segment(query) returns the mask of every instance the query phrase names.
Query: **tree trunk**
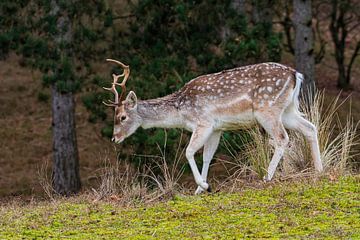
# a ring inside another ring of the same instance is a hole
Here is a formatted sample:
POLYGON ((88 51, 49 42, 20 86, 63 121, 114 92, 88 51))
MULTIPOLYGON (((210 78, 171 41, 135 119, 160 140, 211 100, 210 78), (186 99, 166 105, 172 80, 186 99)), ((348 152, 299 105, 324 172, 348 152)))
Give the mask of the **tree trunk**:
POLYGON ((79 165, 75 125, 75 103, 73 93, 59 93, 55 86, 52 86, 52 95, 53 141, 53 186, 55 191, 59 194, 67 196, 76 193, 80 190, 81 186, 79 171, 79 165))
POLYGON ((346 50, 335 49, 335 56, 338 67, 338 76, 337 85, 339 88, 346 89, 350 86, 350 84, 347 80, 345 67, 345 63, 344 52, 346 50))
POLYGON ((59 84, 53 83, 52 88, 52 101, 53 133, 53 174, 52 179, 53 183, 53 187, 57 193, 66 196, 76 193, 80 190, 81 186, 79 170, 79 162, 76 137, 75 118, 75 103, 72 89, 61 89, 60 85, 70 85, 73 80, 69 74, 59 74, 62 70, 62 65, 65 59, 71 59, 72 56, 71 45, 73 35, 71 21, 66 13, 66 9, 62 9, 57 0, 51 0, 52 9, 51 13, 56 19, 57 31, 53 37, 58 49, 61 59, 58 64, 60 65, 53 71, 56 77, 56 82, 61 82, 64 84, 59 84), (59 79, 61 78, 70 78, 68 79, 59 79))
POLYGON ((293 0, 294 8, 294 19, 293 19, 295 31, 295 58, 296 70, 304 74, 305 79, 304 80, 302 90, 303 97, 309 100, 313 99, 315 92, 314 64, 315 66, 313 43, 312 20, 312 5, 311 0, 293 0))
POLYGON ((353 65, 353 61, 356 59, 357 53, 360 49, 360 45, 356 47, 355 51, 354 51, 347 69, 346 68, 345 58, 346 42, 347 37, 349 33, 348 30, 348 24, 352 24, 350 20, 353 18, 346 17, 346 13, 349 12, 352 6, 351 3, 346 2, 342 1, 332 0, 331 2, 332 6, 330 26, 329 27, 334 45, 335 57, 338 68, 338 77, 337 84, 339 88, 347 89, 351 87, 350 83, 351 75, 351 69, 353 65))

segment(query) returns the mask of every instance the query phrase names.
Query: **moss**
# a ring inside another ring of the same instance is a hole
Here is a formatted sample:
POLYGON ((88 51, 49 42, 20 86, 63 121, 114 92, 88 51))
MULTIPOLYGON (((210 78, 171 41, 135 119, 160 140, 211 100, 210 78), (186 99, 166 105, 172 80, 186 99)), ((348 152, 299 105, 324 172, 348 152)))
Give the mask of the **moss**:
POLYGON ((79 201, 67 200, 56 203, 43 203, 35 206, 11 207, 1 207, 0 231, 0 239, 39 238, 56 238, 65 237, 77 239, 115 239, 214 239, 255 238, 360 238, 360 197, 359 177, 353 176, 343 178, 337 182, 330 182, 325 180, 314 183, 303 183, 279 184, 263 189, 249 189, 235 194, 223 193, 199 196, 176 196, 173 200, 156 204, 151 206, 143 205, 131 208, 124 208, 112 203, 101 202, 96 204, 85 201, 79 201))

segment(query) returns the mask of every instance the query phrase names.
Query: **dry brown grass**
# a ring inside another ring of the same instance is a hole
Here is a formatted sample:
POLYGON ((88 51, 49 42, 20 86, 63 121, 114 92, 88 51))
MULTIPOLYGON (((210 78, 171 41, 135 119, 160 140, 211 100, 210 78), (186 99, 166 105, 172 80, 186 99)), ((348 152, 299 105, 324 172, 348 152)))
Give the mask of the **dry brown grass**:
MULTIPOLYGON (((338 111, 349 99, 340 100, 340 94, 330 100, 328 104, 325 105, 325 98, 328 98, 324 91, 320 91, 315 94, 313 103, 308 104, 304 103, 302 105, 302 111, 307 119, 308 119, 318 128, 318 136, 321 154, 321 158, 324 166, 325 172, 335 174, 342 175, 351 170, 354 160, 357 155, 357 152, 360 142, 358 131, 358 123, 354 122, 351 110, 351 103, 347 116, 340 117, 338 111)), ((310 149, 303 137, 298 133, 293 133, 290 151, 288 151, 294 154, 288 154, 289 160, 287 163, 287 170, 292 173, 304 170, 304 168, 308 168, 313 169, 313 166, 310 153, 310 149)))
POLYGON ((158 144, 158 149, 161 155, 157 158, 153 159, 153 161, 156 171, 152 167, 148 167, 148 174, 145 175, 156 184, 157 189, 162 193, 156 197, 169 196, 174 196, 175 194, 180 192, 182 187, 179 183, 182 176, 184 172, 184 164, 181 163, 184 157, 185 148, 181 148, 183 136, 181 134, 179 143, 176 151, 175 156, 173 161, 168 161, 166 152, 167 146, 167 135, 165 129, 165 143, 162 149, 158 144), (168 162, 172 162, 171 166, 168 162))
POLYGON ((51 175, 49 169, 48 162, 46 162, 38 168, 38 181, 39 183, 42 188, 46 198, 47 198, 50 200, 54 200, 56 196, 57 195, 55 190, 52 185, 51 175))
POLYGON ((158 145, 160 156, 144 156, 150 159, 149 164, 145 165, 141 168, 135 168, 134 165, 126 161, 120 160, 110 160, 108 154, 103 157, 104 168, 99 169, 99 183, 97 188, 92 188, 92 193, 88 196, 96 201, 105 199, 109 200, 113 200, 122 205, 127 206, 139 203, 148 203, 155 202, 160 200, 169 199, 182 192, 181 184, 180 186, 179 182, 184 170, 184 166, 180 164, 183 159, 184 151, 181 147, 181 140, 177 148, 174 161, 169 161, 168 162, 166 150, 167 140, 165 136, 165 144, 162 148, 158 145))
POLYGON ((105 166, 99 170, 100 174, 99 179, 99 187, 96 189, 92 187, 92 194, 88 195, 96 201, 107 199, 114 200, 125 206, 131 205, 135 203, 141 203, 146 202, 149 197, 149 192, 148 188, 147 183, 140 169, 135 169, 134 166, 127 162, 123 161, 115 161, 115 163, 111 163, 111 162, 106 155, 104 159, 105 166))

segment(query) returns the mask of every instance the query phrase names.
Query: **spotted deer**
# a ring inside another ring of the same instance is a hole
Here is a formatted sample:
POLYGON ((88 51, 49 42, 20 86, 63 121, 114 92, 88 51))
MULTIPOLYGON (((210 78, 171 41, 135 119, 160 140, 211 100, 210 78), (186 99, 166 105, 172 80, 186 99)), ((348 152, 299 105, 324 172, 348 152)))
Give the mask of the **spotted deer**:
POLYGON ((291 68, 277 63, 263 63, 235 68, 197 77, 186 84, 179 91, 163 97, 147 100, 139 100, 133 90, 125 97, 126 85, 130 72, 129 66, 112 59, 106 60, 120 65, 125 71, 120 75, 113 74, 112 88, 104 88, 113 92, 116 100, 104 104, 115 108, 113 136, 112 140, 116 143, 120 143, 127 137, 134 133, 140 126, 146 129, 155 127, 166 128, 183 128, 192 132, 191 138, 186 150, 186 156, 198 187, 195 194, 209 189, 207 178, 210 163, 217 148, 223 131, 249 127, 255 124, 261 125, 270 136, 274 147, 274 152, 264 180, 271 181, 277 166, 284 153, 289 141, 288 135, 284 128, 296 130, 302 133, 308 141, 310 145, 315 168, 320 173, 323 169, 319 148, 316 127, 304 118, 299 110, 299 95, 301 84, 303 80, 303 75, 291 68), (202 170, 200 174, 194 158, 194 154, 204 146, 202 170), (117 84, 122 87, 120 98, 116 89, 117 84), (122 83, 118 83, 119 77, 123 77, 122 83))

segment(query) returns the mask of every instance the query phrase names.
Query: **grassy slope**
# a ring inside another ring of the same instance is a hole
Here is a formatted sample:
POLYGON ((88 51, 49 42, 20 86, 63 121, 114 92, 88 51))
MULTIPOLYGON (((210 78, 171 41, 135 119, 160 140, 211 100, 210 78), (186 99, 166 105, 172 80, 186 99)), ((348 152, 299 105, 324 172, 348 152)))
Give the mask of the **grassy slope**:
POLYGON ((88 200, 76 198, 71 200, 61 200, 51 203, 45 202, 34 205, 20 206, 7 206, 0 208, 0 239, 55 237, 64 236, 81 239, 117 238, 144 239, 223 239, 248 237, 267 238, 286 238, 301 237, 306 239, 310 237, 321 238, 360 238, 360 176, 345 177, 335 183, 324 180, 313 183, 281 183, 261 189, 250 189, 234 194, 222 193, 210 195, 177 197, 169 201, 152 205, 140 205, 130 208, 123 208, 115 203, 103 202, 92 203, 88 200))

